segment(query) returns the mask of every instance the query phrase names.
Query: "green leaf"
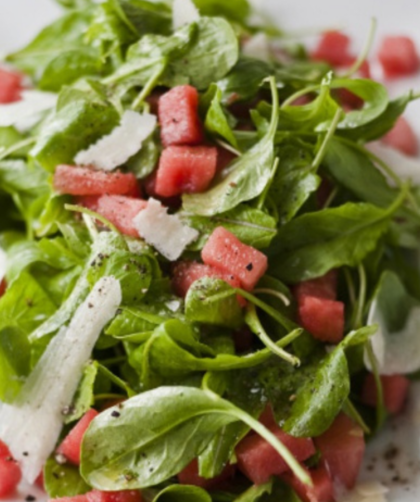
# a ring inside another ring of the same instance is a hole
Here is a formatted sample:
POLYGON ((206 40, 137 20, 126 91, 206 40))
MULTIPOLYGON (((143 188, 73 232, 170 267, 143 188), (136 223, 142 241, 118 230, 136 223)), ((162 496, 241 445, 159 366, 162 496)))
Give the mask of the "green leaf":
POLYGON ((238 497, 234 499, 234 502, 256 502, 261 500, 262 496, 266 494, 271 494, 273 487, 273 481, 271 480, 266 483, 259 485, 254 485, 249 488, 238 497))
POLYGON ((243 321, 242 310, 238 302, 236 291, 228 284, 223 280, 211 278, 203 278, 193 283, 188 292, 185 302, 185 311, 186 317, 192 321, 197 322, 234 328, 239 328, 243 321))
MULTIPOLYGON (((9 127, 0 127, 0 154, 1 156, 4 152, 6 150, 18 143, 24 140, 24 136, 15 129, 15 128, 11 126, 9 127)), ((23 147, 7 156, 13 158, 18 158, 26 156, 28 152, 28 147, 23 147)))
POLYGON ((116 110, 109 104, 98 100, 87 93, 80 92, 76 94, 63 88, 55 113, 45 121, 41 129, 38 140, 31 153, 44 169, 53 172, 58 164, 73 164, 75 155, 80 151, 85 149, 102 137, 110 133, 119 122, 119 116, 116 110))
MULTIPOLYGON (((67 54, 73 54, 72 61, 74 71, 69 73, 77 76, 75 72, 78 65, 78 59, 74 56, 81 52, 81 60, 88 49, 83 42, 83 35, 88 27, 91 20, 91 14, 89 10, 79 10, 67 13, 56 21, 51 24, 39 33, 32 42, 23 49, 8 56, 7 60, 26 73, 37 79, 41 78, 46 70, 49 66, 54 67, 54 62, 66 57, 67 54)), ((79 68, 80 72, 78 78, 83 75, 83 64, 79 68)), ((60 74, 55 76, 60 78, 60 74)))
POLYGON ((203 489, 197 486, 183 485, 171 485, 160 492, 153 500, 153 502, 212 502, 210 495, 203 489))
POLYGON ((82 377, 80 381, 72 403, 69 408, 69 413, 66 414, 64 422, 67 424, 75 421, 81 418, 93 405, 95 401, 94 396, 94 386, 98 371, 98 364, 94 361, 87 363, 84 369, 82 377))
POLYGON ((90 491, 90 487, 85 483, 79 472, 78 467, 68 463, 62 464, 57 463, 54 457, 50 457, 47 461, 44 467, 44 483, 46 491, 51 499, 66 497, 74 497, 78 495, 82 495, 90 491))
POLYGON ((215 83, 209 89, 208 93, 214 97, 211 100, 209 108, 208 108, 205 120, 205 126, 206 130, 215 135, 217 135, 223 138, 236 148, 238 148, 238 145, 227 116, 227 112, 223 108, 221 103, 222 93, 215 83))
POLYGON ((271 79, 271 84, 274 103, 272 109, 272 115, 269 129, 263 138, 253 147, 226 168, 226 172, 222 172, 212 188, 201 194, 189 194, 183 196, 183 207, 185 211, 202 216, 211 216, 222 213, 234 208, 242 202, 253 199, 262 193, 271 179, 274 162, 274 138, 279 118, 278 97, 274 79, 271 79))
POLYGON ((187 221, 188 225, 196 229, 200 232, 200 238, 189 248, 195 250, 200 250, 213 232, 217 227, 222 226, 238 237, 241 242, 259 249, 267 247, 275 236, 277 232, 277 226, 276 219, 260 209, 254 208, 246 204, 242 204, 225 213, 209 217, 190 215, 183 213, 177 213, 187 221))
POLYGON ((156 134, 154 133, 142 143, 140 151, 127 162, 127 169, 131 172, 133 172, 138 179, 143 179, 153 172, 158 162, 161 151, 156 134))
POLYGON ((351 266, 357 266, 375 247, 379 239, 387 230, 392 216, 401 204, 405 196, 403 192, 387 210, 365 203, 348 203, 339 207, 305 214, 293 220, 281 228, 275 241, 269 252, 276 255, 276 262, 271 264, 271 274, 287 283, 294 283, 320 276, 332 269, 346 265, 351 266))
POLYGON ((194 0, 195 5, 198 7, 201 15, 208 16, 222 16, 233 21, 241 23, 245 22, 251 11, 249 2, 246 0, 230 0, 228 3, 223 0, 194 0))

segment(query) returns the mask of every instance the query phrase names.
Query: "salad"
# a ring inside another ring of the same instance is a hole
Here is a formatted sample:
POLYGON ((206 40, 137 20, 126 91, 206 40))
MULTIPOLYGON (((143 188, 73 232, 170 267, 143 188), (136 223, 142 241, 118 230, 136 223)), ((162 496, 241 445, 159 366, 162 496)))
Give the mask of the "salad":
MULTIPOLYGON (((401 413, 411 384, 420 371, 420 274, 418 263, 420 220, 420 169, 417 139, 403 114, 410 102, 420 97, 414 90, 391 100, 384 85, 370 78, 368 58, 374 27, 360 56, 353 55, 349 38, 337 30, 323 33, 312 51, 286 37, 279 29, 253 16, 247 0, 102 0, 60 0, 64 15, 45 29, 26 48, 9 55, 0 69, 0 200, 2 211, 0 242, 5 269, 0 298, 0 497, 9 498, 21 480, 44 488, 50 500, 65 502, 341 502, 356 485, 367 441, 381 430, 388 416, 401 413)), ((388 79, 419 72, 420 58, 410 38, 392 35, 383 41, 377 56, 388 79)))

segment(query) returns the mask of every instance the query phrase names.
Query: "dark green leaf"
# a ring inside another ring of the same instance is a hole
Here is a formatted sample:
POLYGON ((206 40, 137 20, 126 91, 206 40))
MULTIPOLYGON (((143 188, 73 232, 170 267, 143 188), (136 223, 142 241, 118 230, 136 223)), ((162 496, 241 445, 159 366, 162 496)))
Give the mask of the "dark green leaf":
POLYGON ((246 0, 230 0, 228 3, 223 0, 194 0, 195 5, 198 7, 201 15, 208 16, 222 16, 234 21, 241 23, 245 22, 251 11, 249 2, 246 0))
POLYGON ((75 395, 72 403, 69 408, 69 413, 65 415, 65 423, 71 423, 81 418, 93 405, 95 400, 94 397, 94 386, 98 371, 98 366, 96 362, 92 361, 92 362, 87 363, 85 367, 75 395))
POLYGON ((7 327, 0 330, 0 400, 7 403, 13 402, 18 393, 25 378, 30 370, 30 347, 27 336, 19 327, 7 327))
POLYGON ((222 93, 220 89, 216 84, 212 84, 208 91, 213 97, 208 108, 205 120, 205 126, 206 130, 215 135, 219 136, 227 141, 236 148, 239 148, 228 119, 227 113, 223 108, 221 103, 222 93))
POLYGON ((85 483, 79 472, 78 467, 67 463, 65 464, 58 464, 54 457, 50 457, 47 461, 44 468, 44 485, 49 497, 52 499, 64 497, 72 497, 84 494, 90 491, 90 487, 85 483))
POLYGON ((203 489, 197 486, 183 485, 171 485, 160 492, 153 500, 153 502, 212 502, 210 495, 203 489))

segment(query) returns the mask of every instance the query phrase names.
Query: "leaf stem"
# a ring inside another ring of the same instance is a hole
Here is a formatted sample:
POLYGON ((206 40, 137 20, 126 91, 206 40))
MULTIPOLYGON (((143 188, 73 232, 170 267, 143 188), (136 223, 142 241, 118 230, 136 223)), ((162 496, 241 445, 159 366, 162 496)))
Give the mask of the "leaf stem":
POLYGON ((354 324, 354 329, 358 329, 362 327, 363 323, 363 313, 366 300, 366 289, 367 285, 366 274, 364 266, 361 263, 358 267, 359 277, 359 294, 357 302, 355 319, 354 324))
POLYGON ((94 222, 93 218, 89 215, 85 213, 82 213, 82 217, 85 224, 91 237, 92 241, 95 241, 98 235, 98 231, 94 222))
POLYGON ((102 224, 118 234, 120 234, 120 233, 116 227, 108 220, 99 214, 87 208, 81 206, 70 204, 65 204, 65 209, 70 211, 77 212, 90 216, 95 219, 100 221, 102 224))
POLYGON ((358 411, 349 398, 348 397, 344 403, 344 412, 357 423, 361 427, 365 434, 370 434, 371 432, 370 428, 367 425, 358 411))
POLYGON ((167 62, 166 57, 165 59, 154 73, 147 82, 138 96, 134 101, 131 108, 136 111, 140 108, 143 102, 149 95, 157 84, 158 81, 167 67, 167 62))
POLYGON ((250 328, 259 338, 263 344, 279 357, 294 366, 300 366, 300 359, 285 351, 276 344, 268 335, 262 325, 260 321, 256 312, 255 306, 253 304, 249 304, 247 308, 247 314, 245 320, 250 328))
POLYGON ((99 401, 115 399, 126 399, 126 395, 114 393, 104 393, 102 394, 98 394, 94 396, 95 401, 99 401))
POLYGON ((216 143, 217 143, 223 148, 227 150, 233 154, 239 157, 242 156, 242 152, 241 152, 237 149, 228 143, 224 141, 219 138, 216 138, 216 143))
POLYGON ((267 288, 258 288, 253 291, 256 294, 267 294, 276 297, 281 300, 284 304, 286 306, 290 306, 290 301, 288 297, 282 293, 273 289, 267 288))
POLYGON ((129 397, 132 397, 136 395, 136 393, 126 382, 115 375, 107 368, 100 363, 98 363, 98 371, 102 372, 103 375, 107 377, 110 381, 120 388, 126 392, 129 397))
POLYGON ((339 191, 339 189, 338 185, 334 187, 334 188, 329 195, 325 203, 324 204, 323 209, 326 209, 330 207, 333 201, 337 195, 339 191))
POLYGON ((0 151, 0 160, 2 160, 6 158, 11 154, 21 149, 31 145, 35 143, 38 139, 33 137, 18 142, 8 148, 1 148, 0 151))
POLYGON ((269 129, 267 133, 267 137, 274 139, 275 134, 277 130, 279 119, 279 98, 275 75, 268 78, 272 96, 272 108, 270 124, 269 129))
POLYGON ((347 285, 350 301, 353 307, 355 307, 354 306, 356 302, 356 296, 354 283, 350 271, 347 267, 344 267, 344 274, 347 285))
POLYGON ((299 98, 305 95, 318 90, 320 86, 319 84, 317 85, 312 85, 298 91, 287 98, 282 104, 280 108, 281 109, 283 109, 289 106, 295 101, 299 98))
POLYGON ((379 371, 376 358, 373 351, 371 340, 369 340, 366 345, 366 350, 369 361, 372 368, 372 372, 374 377, 377 393, 377 403, 376 412, 377 428, 379 429, 385 421, 386 417, 384 402, 384 397, 382 383, 380 378, 379 371))
POLYGON ((313 171, 317 171, 323 159, 329 144, 336 130, 342 115, 342 111, 340 107, 336 112, 333 118, 330 126, 319 149, 313 162, 311 168, 312 166, 313 171))
POLYGON ((349 70, 342 75, 343 78, 348 78, 358 71, 363 63, 367 58, 372 47, 374 39, 376 32, 377 25, 377 21, 375 17, 372 17, 371 20, 370 27, 366 41, 362 50, 358 57, 354 63, 349 69, 349 70))

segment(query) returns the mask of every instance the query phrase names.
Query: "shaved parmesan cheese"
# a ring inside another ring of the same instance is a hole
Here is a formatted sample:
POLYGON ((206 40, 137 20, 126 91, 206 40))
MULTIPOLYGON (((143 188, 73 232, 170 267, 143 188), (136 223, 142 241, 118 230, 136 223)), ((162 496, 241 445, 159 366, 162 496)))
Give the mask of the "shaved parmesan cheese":
POLYGON ((114 317, 121 302, 121 289, 119 281, 112 277, 104 277, 98 281, 89 295, 77 310, 68 328, 63 327, 50 343, 40 360, 26 381, 14 405, 3 405, 0 411, 0 437, 9 447, 14 457, 20 462, 24 478, 31 483, 35 481, 48 457, 54 449, 63 425, 63 409, 70 405, 82 374, 83 369, 104 326, 114 317))
POLYGON ((269 39, 265 33, 259 33, 245 41, 242 47, 242 52, 244 56, 261 60, 265 62, 270 62, 270 50, 269 39))
MULTIPOLYGON (((391 147, 385 145, 379 142, 375 142, 370 144, 368 147, 370 151, 391 167, 395 174, 402 180, 411 180, 416 185, 420 184, 420 160, 415 157, 410 157, 391 147)), ((391 186, 395 186, 395 181, 384 173, 387 177, 388 181, 391 186)))
POLYGON ((56 105, 57 99, 57 95, 52 93, 43 92, 34 90, 26 90, 21 93, 22 100, 13 103, 0 105, 0 127, 13 126, 18 130, 22 132, 26 131, 30 129, 39 122, 45 112, 51 109, 56 105))
POLYGON ((389 489, 381 483, 377 481, 370 481, 366 482, 360 483, 350 492, 346 493, 341 496, 337 497, 337 502, 387 502, 387 498, 386 495, 389 491, 389 489))
POLYGON ((155 129, 157 120, 156 116, 146 113, 142 114, 132 111, 125 111, 121 120, 121 124, 115 128, 109 135, 105 136, 86 150, 80 151, 75 158, 76 165, 87 166, 92 166, 106 171, 110 171, 123 164, 141 149, 143 141, 149 137, 155 129))
POLYGON ((174 0, 173 5, 173 29, 176 30, 187 24, 189 24, 198 21, 200 18, 199 11, 191 0, 174 0))
POLYGON ((169 260, 173 261, 179 258, 186 247, 192 242, 198 238, 200 232, 183 224, 180 218, 176 215, 169 215, 166 208, 157 200, 152 198, 148 200, 147 207, 138 213, 133 222, 140 235, 146 242, 154 247, 164 256, 169 260))

